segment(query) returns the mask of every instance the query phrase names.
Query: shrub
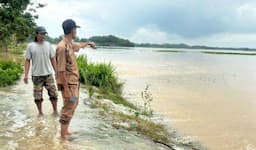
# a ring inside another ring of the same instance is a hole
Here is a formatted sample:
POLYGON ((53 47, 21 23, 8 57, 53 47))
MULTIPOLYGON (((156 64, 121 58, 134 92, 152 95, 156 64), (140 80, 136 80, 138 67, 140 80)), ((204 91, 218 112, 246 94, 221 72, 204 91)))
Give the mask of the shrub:
POLYGON ((0 87, 3 87, 14 84, 20 77, 23 72, 23 69, 21 65, 17 63, 10 61, 0 61, 0 87))

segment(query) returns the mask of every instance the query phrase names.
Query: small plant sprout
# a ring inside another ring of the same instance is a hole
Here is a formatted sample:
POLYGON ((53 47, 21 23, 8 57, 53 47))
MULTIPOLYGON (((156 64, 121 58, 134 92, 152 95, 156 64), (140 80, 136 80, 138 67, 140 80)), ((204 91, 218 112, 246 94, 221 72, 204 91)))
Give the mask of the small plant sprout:
POLYGON ((153 101, 153 97, 151 92, 149 90, 149 85, 147 84, 144 90, 144 91, 141 92, 141 97, 143 101, 143 110, 142 114, 149 116, 152 116, 153 115, 153 111, 151 107, 151 102, 153 101))

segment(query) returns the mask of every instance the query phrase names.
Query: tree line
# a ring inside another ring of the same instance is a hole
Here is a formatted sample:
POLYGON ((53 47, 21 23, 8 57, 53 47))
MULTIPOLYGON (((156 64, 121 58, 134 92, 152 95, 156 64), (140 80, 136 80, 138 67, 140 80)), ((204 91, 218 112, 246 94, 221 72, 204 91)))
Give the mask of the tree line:
MULTIPOLYGON (((94 42, 99 46, 111 46, 130 47, 141 47, 160 48, 168 48, 187 49, 206 49, 219 50, 217 49, 224 50, 256 50, 256 49, 246 48, 240 47, 242 48, 223 47, 213 47, 201 45, 190 45, 182 43, 180 44, 173 44, 167 43, 163 44, 147 43, 136 43, 129 41, 130 40, 120 38, 113 35, 109 35, 105 36, 93 36, 87 39, 88 38, 80 38, 78 37, 74 40, 78 42, 83 42, 90 41, 94 42)), ((62 40, 62 36, 60 36, 56 38, 47 37, 47 40, 52 43, 56 43, 55 44, 62 40)))
MULTIPOLYGON (((134 47, 135 45, 135 43, 128 41, 130 40, 120 38, 112 35, 108 35, 106 36, 93 36, 87 39, 88 38, 78 38, 80 37, 75 38, 75 41, 80 42, 85 42, 90 41, 94 42, 99 46, 113 46, 134 47)), ((61 39, 62 41, 62 36, 56 37, 58 38, 53 38, 48 36, 46 39, 47 40, 52 43, 58 43, 61 39)))

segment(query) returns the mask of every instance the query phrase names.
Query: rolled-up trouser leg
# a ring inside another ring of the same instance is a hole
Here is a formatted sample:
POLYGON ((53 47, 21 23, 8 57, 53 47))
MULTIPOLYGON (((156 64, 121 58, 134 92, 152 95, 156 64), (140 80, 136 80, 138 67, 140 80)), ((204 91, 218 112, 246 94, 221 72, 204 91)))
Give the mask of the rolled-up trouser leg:
POLYGON ((57 89, 55 84, 54 79, 52 75, 51 75, 47 76, 47 77, 45 81, 45 85, 44 83, 46 89, 47 89, 50 100, 53 101, 57 100, 58 95, 57 93, 57 89))
POLYGON ((63 124, 69 124, 69 123, 72 118, 74 114, 74 112, 78 103, 79 93, 79 86, 77 85, 69 85, 69 90, 70 88, 71 95, 73 98, 73 100, 68 99, 64 98, 64 90, 62 90, 63 104, 62 110, 61 112, 60 123, 63 124))
POLYGON ((37 76, 32 76, 33 86, 33 95, 36 103, 37 102, 42 102, 43 100, 43 85, 44 81, 43 77, 37 76))

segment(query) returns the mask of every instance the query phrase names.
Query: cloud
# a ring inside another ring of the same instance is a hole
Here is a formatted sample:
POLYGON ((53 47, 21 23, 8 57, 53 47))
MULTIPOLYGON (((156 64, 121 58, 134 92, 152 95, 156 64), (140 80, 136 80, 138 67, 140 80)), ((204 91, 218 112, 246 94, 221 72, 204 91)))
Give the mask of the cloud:
POLYGON ((185 37, 180 35, 174 34, 170 34, 160 30, 157 26, 153 25, 147 25, 147 26, 139 28, 129 39, 134 42, 139 43, 156 43, 160 44, 167 43, 184 43, 192 45, 204 45, 220 47, 244 47, 255 48, 256 34, 254 33, 219 33, 213 34, 209 36, 205 36, 194 38, 185 37))
POLYGON ((46 7, 38 10, 39 18, 36 22, 40 25, 46 26, 50 36, 57 37, 63 33, 61 26, 61 24, 65 19, 70 18, 74 19, 82 28, 78 30, 78 36, 83 37, 89 37, 95 35, 104 35, 111 34, 141 42, 154 42, 158 43, 165 42, 176 42, 180 43, 185 42, 193 43, 198 42, 206 45, 208 44, 223 43, 223 47, 227 43, 235 45, 244 45, 249 42, 241 42, 246 40, 253 41, 248 38, 254 38, 254 34, 256 34, 256 3, 252 0, 214 0, 216 1, 208 0, 139 0, 141 1, 133 0, 126 1, 110 0, 105 1, 97 0, 50 0, 46 1, 40 0, 46 3, 46 7), (238 39, 242 40, 240 43, 238 39), (218 40, 224 40, 221 42, 218 40))
POLYGON ((168 36, 169 35, 164 32, 160 31, 158 28, 153 25, 147 25, 149 26, 139 28, 135 33, 130 39, 131 40, 135 42, 142 43, 159 43, 159 44, 163 43, 170 42, 169 40, 170 40, 168 36))
POLYGON ((255 48, 256 34, 256 33, 220 33, 218 34, 214 34, 210 36, 194 39, 190 39, 190 43, 196 45, 204 45, 206 44, 210 46, 225 47, 242 47, 255 48))
POLYGON ((94 23, 93 25, 93 20, 88 17, 84 17, 83 15, 84 13, 89 14, 91 15, 90 10, 90 3, 81 3, 78 1, 61 1, 59 0, 43 1, 42 0, 38 2, 40 2, 47 5, 46 6, 46 7, 39 9, 38 8, 37 14, 39 15, 39 19, 37 20, 36 21, 38 25, 41 25, 46 27, 50 36, 57 37, 63 34, 62 26, 62 22, 66 19, 72 18, 75 22, 83 28, 79 29, 78 36, 81 32, 81 36, 85 37, 86 36, 85 31, 87 31, 87 33, 92 32, 93 32, 92 27, 93 26, 97 27, 94 23))

